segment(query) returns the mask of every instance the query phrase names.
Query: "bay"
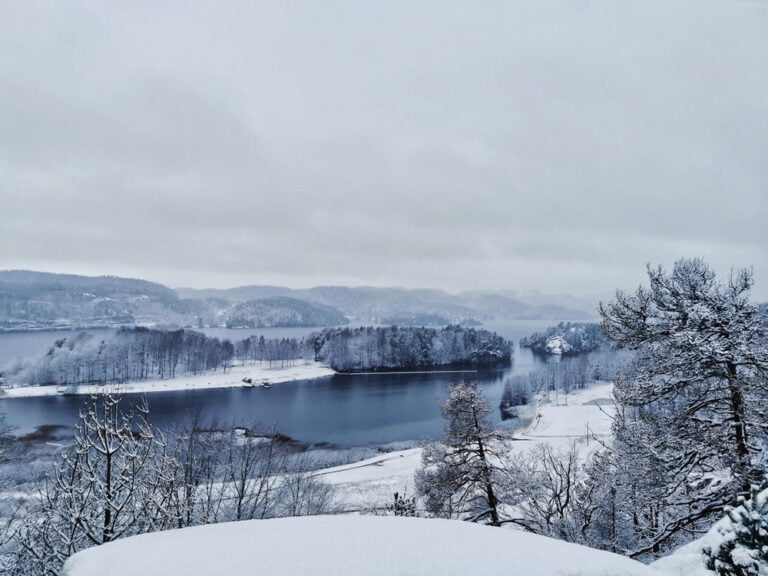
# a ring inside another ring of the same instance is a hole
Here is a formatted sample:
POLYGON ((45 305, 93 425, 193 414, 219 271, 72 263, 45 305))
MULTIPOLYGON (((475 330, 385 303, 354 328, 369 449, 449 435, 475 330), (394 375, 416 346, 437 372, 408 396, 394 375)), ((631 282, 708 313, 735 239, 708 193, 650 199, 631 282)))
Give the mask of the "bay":
MULTIPOLYGON (((463 379, 477 379, 484 390, 492 407, 498 406, 505 381, 514 374, 524 374, 546 362, 559 361, 558 357, 542 358, 515 344, 514 362, 510 366, 473 373, 341 375, 315 380, 280 383, 268 388, 241 388, 151 393, 145 396, 150 408, 150 420, 157 427, 166 430, 183 425, 185 420, 198 414, 206 421, 219 427, 248 426, 256 422, 277 426, 280 432, 300 441, 312 444, 327 443, 343 446, 384 443, 438 437, 443 429, 438 402, 445 398, 447 385, 463 379)), ((0 410, 18 433, 29 432, 43 425, 73 426, 86 398, 73 396, 6 399, 0 401, 0 410)), ((17 354, 31 355, 42 351, 56 340, 77 332, 49 332, 41 333, 0 334, 0 350, 12 350, 17 354)), ((484 328, 494 331, 516 343, 519 339, 551 324, 546 321, 499 321, 487 323, 484 328)), ((245 330, 205 329, 208 335, 235 341, 253 334, 264 334, 265 338, 276 337, 300 337, 314 330, 308 328, 245 330)), ((130 403, 142 400, 138 395, 127 395, 125 401, 130 403)), ((500 420, 499 412, 494 410, 495 419, 500 420)))

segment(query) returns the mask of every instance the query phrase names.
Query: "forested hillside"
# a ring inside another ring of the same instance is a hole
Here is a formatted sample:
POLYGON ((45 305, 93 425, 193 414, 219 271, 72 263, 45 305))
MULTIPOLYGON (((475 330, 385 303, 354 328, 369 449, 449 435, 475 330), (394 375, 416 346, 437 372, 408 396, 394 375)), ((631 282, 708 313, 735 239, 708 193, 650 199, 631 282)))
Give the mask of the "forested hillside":
POLYGON ((588 318, 595 313, 590 305, 565 296, 547 298, 539 295, 530 301, 524 301, 509 293, 470 292, 451 294, 438 290, 392 288, 325 286, 306 289, 294 289, 272 286, 249 286, 218 290, 172 289, 148 281, 111 277, 91 277, 15 270, 0 272, 0 330, 36 330, 131 326, 136 325, 191 328, 219 327, 327 326, 344 324, 349 318, 361 323, 388 325, 425 325, 444 326, 450 324, 476 325, 481 321, 500 319, 573 319, 588 318), (567 307, 557 303, 558 299, 574 304, 567 307))
POLYGON ((296 290, 271 286, 246 286, 224 290, 209 290, 179 289, 178 293, 185 298, 218 298, 236 302, 278 296, 290 297, 325 305, 338 309, 347 316, 367 323, 388 324, 394 319, 406 319, 412 317, 437 318, 444 319, 445 323, 465 323, 469 320, 514 319, 587 319, 595 315, 594 305, 564 296, 550 297, 516 297, 511 293, 498 294, 482 292, 466 292, 458 294, 450 294, 441 290, 365 287, 326 286, 296 290), (561 301, 569 303, 564 306, 561 301))
POLYGON ((293 327, 317 327, 347 324, 348 320, 339 310, 322 304, 312 303, 289 297, 272 297, 246 301, 237 305, 228 312, 226 326, 230 328, 293 327))
POLYGON ((329 329, 310 335, 307 339, 309 348, 314 350, 316 360, 322 361, 336 370, 353 371, 376 369, 408 369, 457 364, 491 364, 510 361, 512 351, 511 343, 492 332, 456 326, 449 326, 440 330, 431 328, 400 328, 395 326, 384 328, 329 329))
POLYGON ((604 336, 600 324, 594 323, 580 323, 562 322, 555 326, 549 327, 543 332, 538 332, 520 340, 520 346, 530 348, 533 352, 545 354, 575 355, 592 352, 611 346, 610 341, 604 336))
POLYGON ((142 280, 112 277, 91 277, 23 271, 0 271, 0 329, 56 329, 63 328, 120 326, 161 319, 167 322, 183 322, 190 310, 174 291, 162 285, 142 280))

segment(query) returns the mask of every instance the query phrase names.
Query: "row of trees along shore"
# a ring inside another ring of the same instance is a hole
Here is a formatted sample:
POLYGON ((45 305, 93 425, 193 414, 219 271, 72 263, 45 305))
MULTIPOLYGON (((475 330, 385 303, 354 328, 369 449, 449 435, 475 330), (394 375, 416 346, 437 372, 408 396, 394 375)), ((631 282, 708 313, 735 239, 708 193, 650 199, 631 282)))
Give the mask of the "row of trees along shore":
POLYGON ((313 333, 302 339, 289 338, 269 339, 263 336, 252 336, 233 343, 188 329, 162 330, 139 327, 119 329, 111 338, 103 339, 91 333, 82 333, 72 338, 61 338, 43 354, 29 361, 20 360, 11 364, 1 376, 9 383, 29 385, 70 385, 163 379, 229 369, 233 363, 268 363, 270 367, 286 367, 301 361, 320 361, 337 370, 348 371, 425 368, 455 364, 484 364, 509 361, 512 351, 511 343, 491 332, 452 325, 442 329, 411 327, 377 327, 329 329, 313 333))

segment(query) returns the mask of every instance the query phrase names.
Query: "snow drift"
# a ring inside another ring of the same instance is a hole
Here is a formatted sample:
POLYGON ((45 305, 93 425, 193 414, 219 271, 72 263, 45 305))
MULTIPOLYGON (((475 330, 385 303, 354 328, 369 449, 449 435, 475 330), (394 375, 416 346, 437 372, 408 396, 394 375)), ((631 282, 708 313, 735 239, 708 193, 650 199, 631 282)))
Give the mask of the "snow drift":
POLYGON ((83 551, 68 559, 63 572, 65 576, 211 576, 251 576, 256 573, 283 576, 331 575, 378 576, 413 575, 467 576, 473 574, 496 575, 523 574, 530 576, 659 576, 656 570, 621 556, 522 532, 454 521, 390 517, 352 516, 319 516, 218 524, 136 536, 83 551))

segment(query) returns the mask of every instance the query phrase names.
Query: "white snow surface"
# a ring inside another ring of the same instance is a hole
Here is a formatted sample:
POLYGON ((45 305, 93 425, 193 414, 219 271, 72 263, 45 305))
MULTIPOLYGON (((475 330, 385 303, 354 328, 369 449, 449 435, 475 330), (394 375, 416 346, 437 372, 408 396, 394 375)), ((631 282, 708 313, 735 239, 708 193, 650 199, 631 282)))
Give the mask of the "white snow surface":
POLYGON ((716 547, 723 538, 718 529, 730 526, 730 520, 726 517, 717 522, 704 536, 687 544, 682 546, 669 555, 659 559, 651 564, 655 568, 665 573, 676 576, 714 576, 715 572, 708 570, 705 564, 703 553, 704 547, 716 547))
POLYGON ((621 556, 522 532, 455 521, 392 517, 350 516, 317 516, 210 525, 137 536, 86 550, 71 557, 64 567, 63 576, 252 576, 259 573, 280 576, 370 576, 427 575, 451 576, 524 574, 530 576, 659 576, 656 570, 621 556))
POLYGON ((2 388, 0 394, 6 397, 57 396, 65 390, 67 394, 88 395, 107 392, 124 394, 135 393, 143 394, 160 391, 241 387, 246 386, 242 378, 251 378, 256 387, 266 383, 273 384, 296 380, 315 379, 334 375, 335 371, 321 363, 315 362, 279 368, 269 368, 267 363, 234 365, 225 372, 220 371, 180 376, 170 379, 158 379, 130 382, 119 384, 68 386, 64 389, 54 386, 31 386, 2 388))
POLYGON ((323 469, 316 473, 317 477, 334 486, 339 512, 353 512, 380 509, 393 502, 393 496, 395 492, 410 498, 414 495, 414 473, 421 465, 421 448, 415 448, 390 453, 351 464, 323 469))

